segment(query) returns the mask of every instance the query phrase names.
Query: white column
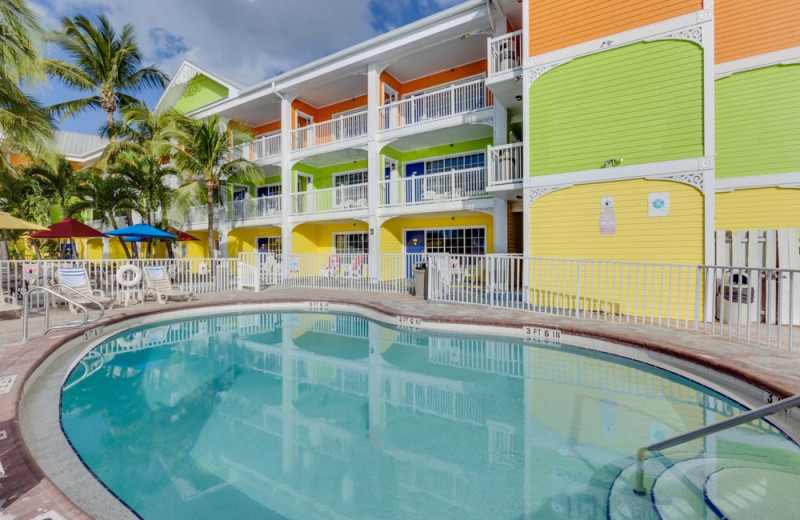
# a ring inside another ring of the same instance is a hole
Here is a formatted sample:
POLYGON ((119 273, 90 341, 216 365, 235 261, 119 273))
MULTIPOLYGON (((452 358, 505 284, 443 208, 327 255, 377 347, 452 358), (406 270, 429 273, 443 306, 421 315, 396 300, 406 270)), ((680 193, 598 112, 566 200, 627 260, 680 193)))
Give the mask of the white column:
POLYGON ((380 97, 380 76, 381 70, 377 64, 373 63, 368 66, 368 114, 367 118, 368 126, 368 196, 369 218, 369 277, 373 280, 380 280, 380 222, 377 215, 380 191, 379 190, 379 183, 382 178, 382 163, 380 151, 381 146, 378 137, 380 97))
POLYGON ((495 254, 506 254, 508 251, 508 211, 506 199, 498 197, 493 197, 493 245, 495 254))
MULTIPOLYGON (((702 24, 704 75, 704 155, 713 161, 716 154, 715 145, 715 65, 714 22, 710 21, 702 24)), ((703 187, 704 209, 704 263, 708 265, 715 264, 715 199, 716 193, 715 170, 715 164, 713 168, 704 172, 703 187)), ((713 321, 714 315, 715 284, 707 284, 705 316, 706 321, 713 321)), ((713 19, 713 1, 705 0, 704 5, 710 12, 705 14, 709 19, 713 19)))
MULTIPOLYGON (((493 146, 499 146, 504 145, 508 143, 508 132, 507 109, 496 97, 493 102, 493 118, 494 122, 493 131, 493 146)), ((487 162, 489 159, 487 156, 487 162)))
POLYGON ((102 254, 103 259, 109 259, 110 253, 109 251, 110 247, 110 238, 103 238, 102 241, 103 245, 103 249, 102 254))
POLYGON ((291 204, 291 195, 294 191, 292 180, 292 170, 289 155, 291 148, 292 106, 292 97, 287 96, 281 99, 281 182, 282 186, 281 197, 281 222, 282 236, 283 278, 289 278, 289 257, 292 253, 292 228, 290 224, 291 204))

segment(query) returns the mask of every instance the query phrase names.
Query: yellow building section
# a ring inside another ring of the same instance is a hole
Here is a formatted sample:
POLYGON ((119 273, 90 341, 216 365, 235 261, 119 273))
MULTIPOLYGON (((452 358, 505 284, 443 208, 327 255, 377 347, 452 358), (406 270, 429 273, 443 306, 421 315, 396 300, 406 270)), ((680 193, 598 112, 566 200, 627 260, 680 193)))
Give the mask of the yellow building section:
MULTIPOLYGON (((192 231, 191 235, 198 239, 197 241, 190 241, 177 243, 176 247, 186 246, 186 258, 194 259, 195 258, 208 258, 209 256, 207 241, 208 239, 208 231, 192 231)), ((214 239, 219 238, 219 233, 214 230, 214 239)))
POLYGON ((695 309, 695 295, 701 280, 697 280, 695 269, 632 264, 626 262, 665 264, 701 265, 704 258, 704 214, 702 193, 694 187, 676 182, 639 179, 582 185, 555 191, 535 201, 530 210, 530 252, 534 258, 610 261, 593 263, 559 262, 548 260, 533 260, 530 271, 531 302, 548 307, 659 319, 692 319, 703 309, 695 309), (650 194, 668 201, 667 216, 650 216, 650 194))
POLYGON ((404 239, 405 231, 413 230, 457 228, 478 227, 486 227, 486 253, 493 253, 493 223, 492 216, 484 214, 458 214, 453 216, 443 217, 429 217, 397 218, 389 220, 382 226, 380 239, 381 253, 393 253, 397 254, 404 253, 404 239))
POLYGON ((332 224, 322 223, 306 223, 295 227, 292 233, 292 253, 298 255, 321 254, 332 254, 334 250, 333 238, 335 233, 368 232, 368 226, 365 222, 359 221, 353 221, 332 224))
POLYGON ((237 258, 240 253, 248 253, 256 251, 256 242, 259 237, 266 237, 281 236, 281 228, 272 226, 274 227, 257 227, 237 228, 228 233, 227 237, 228 255, 229 258, 237 258))
MULTIPOLYGON (((103 245, 103 239, 96 239, 82 240, 78 243, 80 258, 91 260, 101 260, 104 258, 103 245)), ((108 260, 126 260, 126 256, 121 241, 117 238, 110 238, 108 246, 108 260)), ((167 253, 166 244, 162 242, 152 245, 151 258, 167 258, 167 253)), ((147 250, 147 243, 137 243, 140 258, 146 258, 147 250)), ((128 246, 130 251, 130 243, 128 246)))
POLYGON ((715 230, 734 231, 788 228, 800 228, 800 189, 770 187, 767 188, 742 189, 730 192, 720 192, 716 194, 715 230))

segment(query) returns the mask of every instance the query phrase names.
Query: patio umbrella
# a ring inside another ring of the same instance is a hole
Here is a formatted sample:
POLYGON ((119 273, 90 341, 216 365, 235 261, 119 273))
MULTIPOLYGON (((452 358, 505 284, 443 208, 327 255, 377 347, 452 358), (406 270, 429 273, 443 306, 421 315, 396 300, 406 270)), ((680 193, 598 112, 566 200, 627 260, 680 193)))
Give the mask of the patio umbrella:
MULTIPOLYGON (((31 239, 69 239, 72 245, 73 252, 77 252, 75 247, 74 238, 102 238, 106 236, 99 231, 81 222, 71 218, 67 218, 55 224, 52 224, 49 229, 32 233, 27 237, 31 239)), ((37 246, 37 257, 38 255, 38 248, 37 246)))
POLYGON ((48 228, 22 220, 7 213, 0 210, 0 229, 5 230, 47 230, 48 228))
POLYGON ((199 241, 199 239, 185 232, 178 230, 175 228, 169 228, 168 231, 178 237, 178 241, 182 242, 191 241, 199 241))
POLYGON ((147 257, 150 258, 151 246, 150 241, 154 239, 171 240, 178 240, 177 236, 166 232, 144 223, 134 225, 109 232, 108 234, 112 236, 116 236, 127 242, 148 241, 148 250, 147 257))

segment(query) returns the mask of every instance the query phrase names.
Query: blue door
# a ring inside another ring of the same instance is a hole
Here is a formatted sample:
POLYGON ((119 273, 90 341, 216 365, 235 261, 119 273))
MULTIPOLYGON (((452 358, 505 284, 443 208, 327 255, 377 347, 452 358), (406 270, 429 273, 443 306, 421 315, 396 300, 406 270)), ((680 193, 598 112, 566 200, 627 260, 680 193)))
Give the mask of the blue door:
POLYGON ((407 178, 410 178, 405 182, 406 198, 406 202, 411 203, 420 202, 422 199, 422 186, 423 182, 422 177, 425 172, 425 167, 424 162, 420 162, 416 163, 410 163, 406 165, 405 173, 407 178), (412 177, 418 177, 413 180, 412 177))
POLYGON ((412 279, 412 269, 422 261, 425 250, 425 230, 412 230, 405 232, 406 272, 407 278, 412 279))
MULTIPOLYGON (((393 191, 393 187, 390 183, 385 184, 384 197, 384 204, 390 205, 391 198, 391 191, 393 191)), ((384 178, 387 181, 391 179, 391 170, 389 166, 385 167, 384 178)))

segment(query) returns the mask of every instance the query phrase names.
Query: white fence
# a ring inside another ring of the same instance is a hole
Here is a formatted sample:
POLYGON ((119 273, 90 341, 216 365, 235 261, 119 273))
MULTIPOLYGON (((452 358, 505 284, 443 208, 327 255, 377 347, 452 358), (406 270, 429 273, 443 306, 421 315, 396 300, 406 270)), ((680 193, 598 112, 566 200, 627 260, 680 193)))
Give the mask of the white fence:
POLYGON ((496 146, 490 146, 487 153, 488 177, 489 186, 497 186, 512 185, 515 183, 521 183, 523 176, 523 143, 513 143, 508 145, 496 146))
POLYGON ((341 186, 332 188, 318 189, 292 194, 292 214, 304 214, 361 209, 368 209, 368 183, 351 185, 341 186))
POLYGON ((441 173, 416 176, 381 181, 379 187, 379 205, 384 207, 426 204, 439 202, 464 200, 483 197, 487 196, 486 187, 486 168, 472 168, 471 169, 457 170, 441 173))
POLYGON ((517 68, 522 66, 523 47, 522 31, 516 31, 488 40, 489 72, 490 76, 517 68))
MULTIPOLYGON (((236 290, 239 284, 238 263, 236 259, 221 258, 223 259, 152 259, 110 260, 49 260, 27 261, 0 261, 0 283, 3 293, 21 302, 24 291, 37 286, 49 286, 56 283, 56 273, 59 268, 84 268, 93 290, 103 291, 106 297, 119 298, 122 288, 117 281, 116 275, 121 266, 131 264, 139 267, 163 265, 172 283, 180 285, 185 290, 198 294, 225 292, 236 290)), ((30 304, 34 308, 41 307, 45 301, 42 293, 33 293, 30 304)), ((144 281, 139 284, 142 289, 144 281)))
POLYGON ((385 130, 409 126, 429 121, 471 112, 492 106, 493 100, 491 92, 486 88, 484 78, 461 84, 453 84, 424 93, 393 102, 379 107, 380 129, 385 130))
POLYGON ((281 152, 281 134, 275 134, 258 137, 251 142, 238 145, 232 149, 233 158, 242 158, 254 161, 280 156, 281 152))
POLYGON ((323 122, 292 130, 292 150, 296 151, 348 140, 367 135, 367 111, 363 110, 355 113, 349 114, 323 122))

